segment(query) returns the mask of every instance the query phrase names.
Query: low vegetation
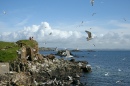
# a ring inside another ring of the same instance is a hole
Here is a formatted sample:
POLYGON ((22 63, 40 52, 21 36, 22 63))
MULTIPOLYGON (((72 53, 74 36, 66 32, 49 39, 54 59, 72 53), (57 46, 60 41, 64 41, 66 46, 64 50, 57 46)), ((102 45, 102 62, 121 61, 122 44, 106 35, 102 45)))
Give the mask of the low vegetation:
POLYGON ((0 41, 0 62, 7 62, 12 61, 17 59, 17 52, 16 51, 20 49, 21 45, 21 43, 25 45, 26 46, 30 47, 34 47, 34 46, 39 44, 34 40, 20 40, 15 43, 16 42, 6 42, 0 41))

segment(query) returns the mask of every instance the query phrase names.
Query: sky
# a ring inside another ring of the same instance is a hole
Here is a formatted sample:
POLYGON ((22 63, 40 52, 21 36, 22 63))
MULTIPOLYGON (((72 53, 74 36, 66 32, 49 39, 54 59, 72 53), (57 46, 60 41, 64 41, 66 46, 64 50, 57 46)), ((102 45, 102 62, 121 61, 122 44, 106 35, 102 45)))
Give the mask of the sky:
POLYGON ((90 2, 90 0, 0 0, 0 41, 4 41, 15 42, 22 39, 29 39, 29 37, 33 37, 39 43, 39 47, 49 47, 68 48, 72 48, 77 49, 75 48, 84 49, 130 49, 130 16, 129 18, 130 13, 129 8, 130 10, 130 0, 94 0, 94 5, 92 6, 90 2), (88 41, 86 39, 88 35, 85 31, 86 29, 92 33, 92 40, 88 41), (52 33, 51 35, 49 34, 52 33))

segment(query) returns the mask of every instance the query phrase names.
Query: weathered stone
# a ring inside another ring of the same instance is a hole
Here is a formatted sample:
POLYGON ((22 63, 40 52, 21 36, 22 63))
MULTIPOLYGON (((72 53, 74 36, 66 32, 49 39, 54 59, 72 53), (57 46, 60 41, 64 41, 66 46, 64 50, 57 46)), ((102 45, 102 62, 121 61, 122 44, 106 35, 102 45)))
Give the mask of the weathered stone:
POLYGON ((9 63, 0 63, 0 74, 9 73, 9 63))

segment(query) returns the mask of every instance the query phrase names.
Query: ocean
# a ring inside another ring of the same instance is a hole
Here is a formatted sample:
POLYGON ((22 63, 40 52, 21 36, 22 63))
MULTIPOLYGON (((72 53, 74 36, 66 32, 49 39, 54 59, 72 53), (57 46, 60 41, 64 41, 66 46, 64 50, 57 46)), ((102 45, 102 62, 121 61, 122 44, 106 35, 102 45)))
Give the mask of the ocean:
MULTIPOLYGON (((93 72, 87 73, 83 73, 81 78, 80 79, 82 83, 86 84, 86 86, 130 86, 130 51, 126 50, 96 50, 93 52, 89 52, 85 50, 80 50, 82 51, 70 52, 74 55, 75 60, 80 61, 78 60, 82 61, 86 61, 91 65, 92 71, 93 72)), ((53 51, 40 51, 38 52, 45 55, 50 54, 54 54, 57 52, 53 51)))

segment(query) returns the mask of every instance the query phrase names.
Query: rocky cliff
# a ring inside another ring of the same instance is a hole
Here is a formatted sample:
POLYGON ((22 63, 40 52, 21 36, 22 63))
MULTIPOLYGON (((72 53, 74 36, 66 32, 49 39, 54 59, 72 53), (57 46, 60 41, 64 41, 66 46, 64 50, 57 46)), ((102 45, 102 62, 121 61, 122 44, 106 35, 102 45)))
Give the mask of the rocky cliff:
MULTIPOLYGON (((25 86, 68 86, 72 84, 75 85, 82 85, 82 83, 80 83, 80 79, 79 79, 82 74, 82 72, 91 72, 91 67, 86 65, 88 64, 88 62, 80 61, 76 61, 73 59, 70 60, 58 59, 54 56, 56 55, 49 54, 51 55, 43 55, 39 54, 38 49, 38 43, 34 40, 18 40, 14 45, 16 46, 11 46, 11 48, 12 48, 16 49, 12 51, 16 53, 17 58, 13 59, 14 60, 9 61, 10 67, 10 72, 4 75, 0 75, 0 81, 1 81, 0 85, 4 86, 2 85, 22 86, 20 85, 25 86), (18 47, 16 48, 13 47, 18 47)), ((6 51, 10 48, 1 47, 0 53, 1 52, 6 51)))

